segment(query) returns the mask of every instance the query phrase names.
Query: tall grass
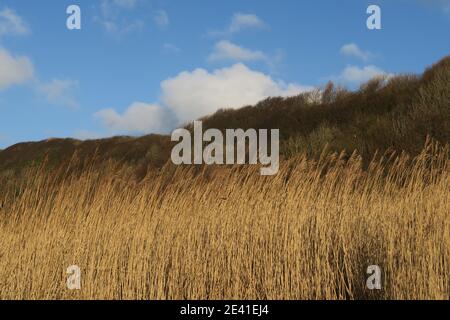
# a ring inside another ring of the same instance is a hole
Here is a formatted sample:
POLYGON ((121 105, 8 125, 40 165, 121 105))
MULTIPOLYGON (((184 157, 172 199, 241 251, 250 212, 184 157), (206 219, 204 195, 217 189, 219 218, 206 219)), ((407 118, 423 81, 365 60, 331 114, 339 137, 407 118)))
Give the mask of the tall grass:
POLYGON ((342 155, 324 156, 315 163, 300 155, 282 163, 279 174, 274 177, 261 177, 257 167, 218 168, 180 167, 166 166, 158 174, 150 174, 142 181, 136 183, 124 178, 125 174, 112 165, 99 170, 87 169, 80 175, 71 174, 67 168, 57 174, 44 174, 39 171, 30 171, 22 184, 0 195, 3 206, 0 210, 0 299, 450 299, 450 171, 449 150, 430 143, 418 157, 410 160, 405 154, 391 159, 377 158, 363 171, 360 158, 354 153, 350 158, 342 155), (71 291, 66 288, 66 268, 76 264, 82 269, 82 290, 71 291), (382 290, 369 291, 366 287, 368 265, 379 265, 382 270, 382 290))

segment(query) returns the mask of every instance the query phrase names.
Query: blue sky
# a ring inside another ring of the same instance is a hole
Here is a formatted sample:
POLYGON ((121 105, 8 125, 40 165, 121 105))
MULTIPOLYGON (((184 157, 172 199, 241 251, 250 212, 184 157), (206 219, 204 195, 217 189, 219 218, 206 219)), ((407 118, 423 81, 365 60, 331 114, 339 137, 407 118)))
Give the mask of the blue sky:
POLYGON ((211 0, 83 0, 59 1, 0 0, 0 149, 18 142, 58 137, 94 138, 122 134, 136 135, 154 132, 167 133, 176 126, 225 107, 238 107, 274 95, 289 96, 324 84, 331 79, 353 89, 372 76, 381 74, 418 73, 450 52, 450 0, 391 0, 387 1, 335 0, 300 1, 296 0, 229 0, 225 1, 211 0), (82 30, 66 29, 66 7, 75 3, 81 8, 82 30), (368 30, 366 9, 371 3, 380 6, 382 14, 382 30, 368 30))

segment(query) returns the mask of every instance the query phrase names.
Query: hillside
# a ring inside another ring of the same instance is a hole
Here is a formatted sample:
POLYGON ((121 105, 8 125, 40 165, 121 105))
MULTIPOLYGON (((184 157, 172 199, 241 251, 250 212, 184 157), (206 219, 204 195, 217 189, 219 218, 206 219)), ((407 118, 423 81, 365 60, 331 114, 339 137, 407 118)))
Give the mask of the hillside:
POLYGON ((203 119, 204 127, 233 128, 280 128, 283 158, 276 176, 261 176, 256 166, 223 167, 166 165, 172 145, 168 136, 121 137, 83 142, 69 139, 50 139, 42 142, 17 144, 0 153, 0 299, 110 300, 200 300, 354 300, 449 300, 450 286, 450 156, 450 58, 446 58, 420 76, 402 76, 387 80, 373 80, 354 93, 328 85, 322 93, 310 93, 287 99, 272 98, 238 110, 224 110, 203 119), (368 269, 374 266, 381 270, 381 290, 368 290, 368 269), (68 290, 68 266, 80 269, 81 281, 80 290, 68 290), (391 157, 378 157, 365 166, 377 150, 381 152, 403 152, 391 157), (314 162, 327 144, 329 152, 346 150, 348 154, 324 155, 314 162), (426 141, 429 137, 439 142, 426 141))
MULTIPOLYGON (((292 98, 270 98, 253 106, 249 106, 236 110, 222 110, 203 119, 205 128, 268 128, 279 128, 281 136, 281 152, 283 157, 289 157, 303 152, 312 157, 318 157, 326 145, 332 151, 352 153, 356 149, 367 161, 377 152, 396 151, 415 155, 422 151, 427 135, 444 144, 450 142, 450 55, 428 69, 421 75, 403 75, 388 79, 375 79, 361 86, 360 90, 353 92, 328 84, 321 95, 317 92, 306 93, 292 98)), ((169 158, 171 145, 169 136, 150 135, 138 138, 126 137, 116 137, 107 139, 87 141, 79 141, 71 139, 51 139, 39 142, 21 143, 0 151, 0 172, 18 172, 31 165, 38 165, 45 160, 50 166, 62 166, 75 156, 79 159, 95 159, 95 163, 101 164, 109 160, 124 162, 144 171, 149 167, 161 167, 169 158)))

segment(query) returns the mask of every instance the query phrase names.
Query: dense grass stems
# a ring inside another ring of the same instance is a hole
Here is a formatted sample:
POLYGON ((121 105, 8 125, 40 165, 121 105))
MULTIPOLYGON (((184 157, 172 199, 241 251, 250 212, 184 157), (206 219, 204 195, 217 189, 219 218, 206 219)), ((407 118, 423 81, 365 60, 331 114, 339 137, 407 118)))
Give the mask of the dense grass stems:
POLYGON ((404 155, 388 158, 378 157, 364 168, 360 156, 327 155, 316 161, 299 156, 283 161, 278 176, 261 178, 257 167, 214 168, 210 167, 175 167, 167 164, 159 173, 149 174, 142 181, 132 182, 125 178, 127 171, 111 164, 101 169, 84 170, 81 174, 72 174, 67 167, 55 174, 31 168, 24 180, 0 195, 0 299, 449 299, 450 285, 450 171, 449 150, 431 143, 413 160, 404 155), (369 291, 366 287, 368 265, 379 265, 382 271, 382 290, 369 291), (82 270, 82 288, 78 291, 68 291, 66 268, 77 264, 82 270))

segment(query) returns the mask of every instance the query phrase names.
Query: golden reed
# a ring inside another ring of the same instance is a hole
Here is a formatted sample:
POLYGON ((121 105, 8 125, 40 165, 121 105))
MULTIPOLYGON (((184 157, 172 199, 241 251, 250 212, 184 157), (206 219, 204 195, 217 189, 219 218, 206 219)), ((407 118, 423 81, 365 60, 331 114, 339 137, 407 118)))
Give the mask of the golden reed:
POLYGON ((282 161, 278 175, 271 177, 261 177, 257 167, 214 168, 210 167, 175 167, 171 165, 139 182, 127 182, 113 165, 101 169, 85 170, 81 175, 69 174, 58 180, 56 174, 45 174, 38 170, 30 171, 24 181, 13 189, 0 195, 3 205, 0 211, 0 299, 450 299, 450 171, 449 150, 430 143, 418 158, 410 159, 404 155, 393 158, 379 158, 363 169, 359 157, 327 156, 314 163, 302 157, 282 161), (366 270, 368 265, 379 265, 382 270, 382 290, 371 291, 366 288, 366 270), (82 289, 77 291, 68 290, 66 268, 77 264, 81 269, 82 289))

